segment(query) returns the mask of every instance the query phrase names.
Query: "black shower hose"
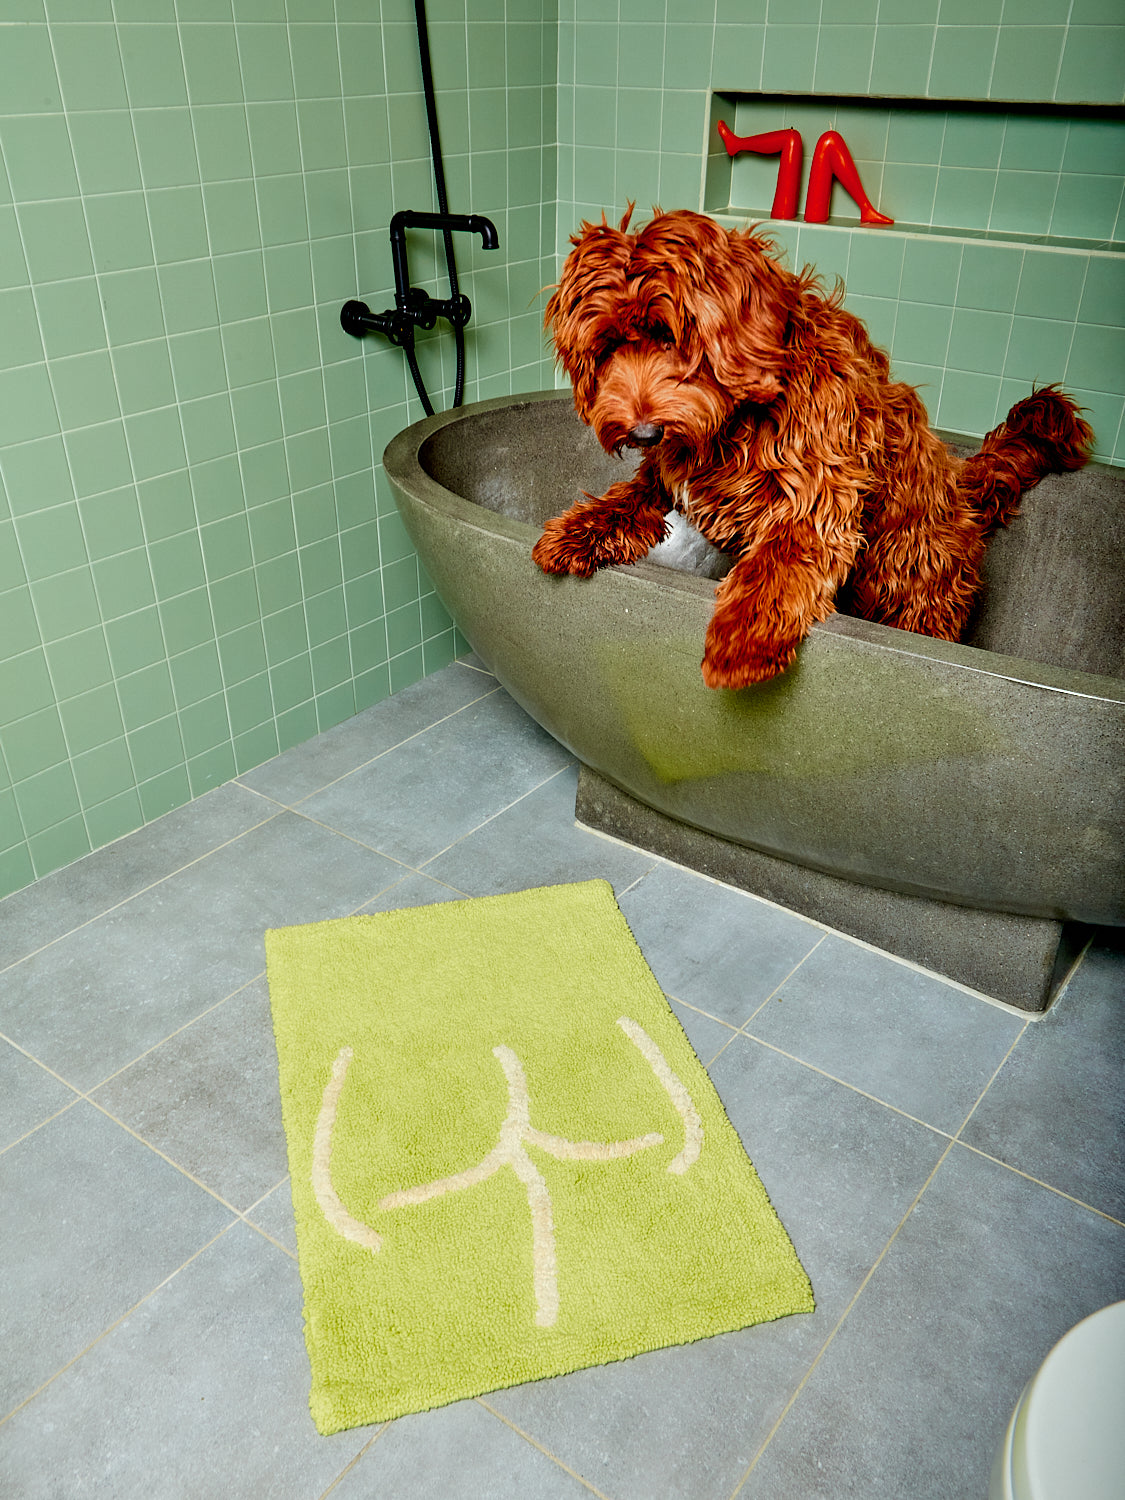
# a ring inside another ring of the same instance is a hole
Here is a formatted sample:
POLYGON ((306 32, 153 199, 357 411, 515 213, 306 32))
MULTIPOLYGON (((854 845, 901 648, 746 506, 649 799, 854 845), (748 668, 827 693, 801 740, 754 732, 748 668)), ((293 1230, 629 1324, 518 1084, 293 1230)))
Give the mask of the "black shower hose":
MULTIPOLYGON (((420 62, 431 149, 438 213, 449 213, 438 123, 429 44, 425 0, 414 0, 420 62)), ((456 371, 453 407, 460 407, 463 403, 465 371, 465 342, 463 325, 455 322, 456 371)), ((404 348, 413 381, 426 414, 433 415, 434 410, 425 389, 412 340, 404 348)), ((456 301, 459 293, 452 234, 448 228, 443 228, 443 235, 451 301, 456 301)))

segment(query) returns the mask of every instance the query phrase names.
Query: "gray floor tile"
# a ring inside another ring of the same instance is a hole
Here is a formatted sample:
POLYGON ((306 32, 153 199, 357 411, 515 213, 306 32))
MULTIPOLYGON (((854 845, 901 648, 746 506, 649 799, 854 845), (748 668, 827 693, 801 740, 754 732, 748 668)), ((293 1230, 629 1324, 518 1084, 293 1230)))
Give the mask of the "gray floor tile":
POLYGON ((1061 1331, 1122 1288, 1122 1226, 1102 1214, 1125 1215, 1120 1113, 1125 945, 1104 933, 1056 1010, 1030 1025, 767 904, 573 827, 573 764, 469 658, 0 904, 0 1098, 0 1385, 18 1402, 47 1381, 0 1429, 0 1495, 319 1500, 325 1493, 407 1500, 560 1497, 597 1491, 613 1500, 727 1500, 761 1452, 740 1498, 983 1496, 987 1462, 1018 1391, 1061 1331), (593 876, 611 878, 642 949, 717 1089, 813 1282, 818 1311, 324 1440, 311 1425, 292 1204, 281 1133, 261 934, 265 928, 593 876), (947 1139, 1018 1037, 957 1145, 947 1139), (98 1095, 123 1126, 68 1089, 45 1068, 98 1095), (231 1224, 231 1212, 173 1162, 245 1211, 247 1222, 231 1224))
POLYGON ((6 1041, 0 1040, 0 1152, 60 1110, 74 1102, 76 1095, 73 1091, 6 1041))
POLYGON ((0 1156, 0 1258, 5 1295, 0 1302, 0 1348, 0 1416, 12 1410, 233 1220, 216 1200, 86 1102, 81 1101, 0 1156))
POLYGON ((812 1282, 819 1313, 834 1319, 842 1312, 947 1147, 948 1139, 743 1036, 727 1047, 710 1070, 711 1077, 812 1282))
POLYGON ((297 803, 477 699, 496 690, 495 678, 458 663, 453 663, 316 737, 239 777, 242 784, 288 805, 297 803))
POLYGON ((599 836, 576 826, 573 818, 578 768, 570 766, 424 866, 427 873, 475 895, 491 895, 529 888, 598 878, 607 879, 619 893, 655 865, 653 856, 599 836))
POLYGON ((665 993, 683 1000, 704 1012, 739 1027, 823 938, 823 929, 743 893, 667 864, 658 864, 621 901, 621 909, 665 993))
POLYGON ((116 1118, 240 1211, 256 1202, 285 1176, 288 1166, 279 1095, 277 1061, 266 981, 262 977, 186 1027, 98 1089, 91 1097, 116 1118))
POLYGON ((303 813, 415 867, 430 859, 543 782, 568 763, 571 758, 500 689, 396 748, 301 804, 303 813))
POLYGON ((247 1219, 283 1246, 295 1257, 297 1253, 297 1246, 294 1214, 289 1178, 282 1182, 249 1210, 246 1215, 247 1219))
POLYGON ((990 1465, 1018 1396, 1058 1338, 1083 1317, 1125 1295, 1125 1229, 955 1145, 741 1492, 749 1500, 773 1500, 782 1495, 842 1500, 911 1496, 911 1500, 943 1500, 987 1494, 990 1465))
POLYGON ((1125 1217, 1125 943, 1109 941, 1108 935, 1089 952, 1065 993, 1045 1019, 1030 1025, 966 1128, 963 1139, 1017 1168, 1120 1219, 1125 1217))
POLYGON ((813 1319, 793 1317, 771 1324, 625 1360, 489 1395, 486 1401, 610 1500, 726 1500, 763 1442, 815 1353, 807 1330, 813 1319))
POLYGON ((730 1026, 705 1015, 682 1002, 672 999, 669 1003, 694 1050, 702 1063, 707 1066, 738 1033, 730 1026))
POLYGON ((748 1032, 940 1129, 955 1134, 1026 1023, 1022 1019, 952 988, 940 980, 831 934, 748 1025, 748 1032))
POLYGON ((0 969, 28 955, 272 816, 277 809, 231 782, 162 817, 127 836, 47 876, 0 902, 0 969))
POLYGON ((0 1030, 79 1089, 91 1088, 264 971, 264 929, 348 914, 401 876, 401 868, 372 851, 287 811, 281 814, 9 970, 0 989, 0 1030))
POLYGON ((371 1429, 319 1437, 308 1413, 309 1370, 302 1334, 301 1289, 296 1264, 247 1226, 238 1224, 174 1277, 5 1426, 0 1451, 0 1489, 23 1500, 74 1500, 87 1496, 137 1500, 315 1500, 371 1437, 371 1429))
POLYGON ((452 900, 465 899, 468 893, 456 889, 447 884, 423 874, 412 872, 385 890, 374 900, 366 904, 361 910, 366 914, 436 904, 452 900))
POLYGON ((439 1496, 479 1500, 589 1500, 590 1490, 476 1401, 464 1401, 440 1409, 400 1419, 384 1429, 332 1493, 335 1500, 368 1500, 374 1496, 393 1496, 395 1500, 433 1500, 439 1496))
POLYGON ((497 1394, 488 1401, 578 1473, 616 1500, 725 1500, 741 1477, 948 1143, 942 1137, 744 1038, 736 1038, 711 1070, 713 1080, 813 1283, 817 1312, 497 1394))

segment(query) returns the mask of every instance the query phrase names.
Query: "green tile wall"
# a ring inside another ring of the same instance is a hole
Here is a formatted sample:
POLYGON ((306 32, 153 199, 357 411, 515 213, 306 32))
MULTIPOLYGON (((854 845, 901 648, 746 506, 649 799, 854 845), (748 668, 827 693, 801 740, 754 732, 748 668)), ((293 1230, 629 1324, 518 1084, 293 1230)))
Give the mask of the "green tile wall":
MULTIPOLYGON (((460 644, 398 521, 378 463, 386 439, 421 412, 397 351, 340 332, 339 305, 357 294, 379 310, 392 300, 387 224, 394 207, 433 205, 411 0, 0 0, 0 892, 18 887, 333 723, 446 661, 460 644)), ((429 0, 451 206, 490 214, 501 232, 497 255, 458 237, 460 275, 472 301, 467 398, 538 388, 554 379, 541 334, 542 295, 580 218, 639 205, 703 206, 712 101, 716 93, 852 94, 1119 105, 1125 92, 1125 25, 1113 0, 429 0)), ((1065 378, 1093 410, 1101 454, 1125 462, 1121 259, 1062 247, 791 224, 775 227, 792 257, 848 277, 850 298, 945 425, 980 432, 1032 379, 1065 378)), ((939 174, 993 173, 993 227, 1033 235, 1080 213, 1119 234, 1121 162, 1090 141, 1048 164, 1009 134, 998 164, 982 164, 972 130, 952 157, 912 140, 881 160, 881 190, 922 200, 933 175, 935 223, 939 174)), ((452 337, 423 336, 420 361, 438 407, 452 399, 452 337)), ((436 246, 423 235, 410 245, 414 280, 441 289, 436 246)))
MULTIPOLYGON (((398 351, 341 332, 339 306, 358 294, 378 310, 394 301, 387 226, 394 207, 434 207, 411 0, 107 0, 0 0, 0 895, 83 854, 353 713, 451 659, 459 642, 401 527, 378 463, 387 439, 421 412, 398 351)), ((475 311, 468 337, 468 399, 550 384, 535 294, 554 274, 556 15, 549 0, 432 0, 428 8, 451 206, 495 219, 502 249, 487 256, 471 237, 457 236, 458 269, 475 311)), ((421 361, 436 406, 452 400, 454 342, 449 332, 421 337, 421 361)), ((433 235, 413 234, 413 280, 440 290, 433 235)))
POLYGON ((899 377, 916 382, 934 420, 947 427, 979 436, 1035 381, 1063 380, 1091 412, 1101 459, 1125 464, 1125 257, 1102 246, 1125 238, 1125 153, 1120 108, 1125 92, 1125 15, 1109 0, 827 0, 561 0, 559 19, 559 255, 581 219, 618 214, 631 198, 646 215, 650 206, 704 208, 733 225, 768 216, 778 159, 739 157, 732 169, 713 128, 719 115, 742 135, 791 124, 802 130, 807 159, 820 132, 837 126, 853 148, 870 195, 900 223, 893 229, 858 229, 856 212, 839 187, 833 201, 834 224, 769 224, 793 265, 813 262, 829 281, 844 276, 848 302, 889 350, 899 377), (881 110, 879 96, 986 103, 992 108, 881 110), (1036 102, 1059 107, 1053 119, 1025 107, 1036 102), (801 95, 783 104, 745 96, 801 95), (845 95, 876 97, 863 106, 845 95))

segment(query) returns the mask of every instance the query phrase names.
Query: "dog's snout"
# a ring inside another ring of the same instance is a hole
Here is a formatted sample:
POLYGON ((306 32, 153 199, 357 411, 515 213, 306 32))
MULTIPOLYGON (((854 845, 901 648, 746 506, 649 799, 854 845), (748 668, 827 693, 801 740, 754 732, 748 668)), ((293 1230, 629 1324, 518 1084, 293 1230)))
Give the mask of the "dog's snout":
POLYGON ((658 444, 663 436, 663 426, 647 422, 642 422, 635 425, 630 431, 627 439, 629 446, 645 448, 658 444))

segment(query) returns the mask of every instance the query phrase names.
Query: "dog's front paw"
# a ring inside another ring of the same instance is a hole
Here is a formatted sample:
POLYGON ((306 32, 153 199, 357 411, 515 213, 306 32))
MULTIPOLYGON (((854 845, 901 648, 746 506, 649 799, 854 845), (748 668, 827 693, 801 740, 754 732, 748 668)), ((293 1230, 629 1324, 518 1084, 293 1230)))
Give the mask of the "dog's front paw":
POLYGON ((795 658, 799 641, 783 642, 742 634, 731 636, 709 628, 702 665, 702 674, 707 687, 737 689, 769 680, 786 670, 795 658))
POLYGON ((570 574, 585 578, 590 577, 601 563, 595 552, 594 542, 589 533, 576 533, 567 523, 566 517, 556 517, 545 524, 543 533, 533 548, 532 559, 547 574, 570 574))

